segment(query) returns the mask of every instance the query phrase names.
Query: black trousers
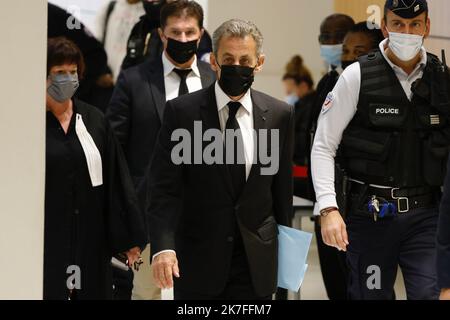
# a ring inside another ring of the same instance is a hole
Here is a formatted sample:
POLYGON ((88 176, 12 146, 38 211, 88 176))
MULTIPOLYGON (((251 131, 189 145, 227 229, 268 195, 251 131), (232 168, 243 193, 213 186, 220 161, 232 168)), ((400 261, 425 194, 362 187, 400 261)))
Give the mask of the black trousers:
POLYGON ((124 271, 113 267, 112 270, 113 270, 112 274, 113 278, 113 300, 131 300, 132 296, 133 284, 134 274, 132 270, 124 271))
POLYGON ((347 259, 349 267, 349 280, 348 284, 349 298, 357 300, 392 300, 394 296, 394 285, 399 265, 403 273, 408 300, 433 300, 438 298, 439 292, 437 285, 436 264, 436 235, 438 216, 438 207, 421 209, 412 210, 408 213, 389 218, 380 219, 376 222, 369 216, 362 215, 364 209, 351 209, 347 221, 347 228, 350 245, 348 246, 347 259))
POLYGON ((338 301, 347 300, 348 295, 347 292, 347 286, 348 270, 346 260, 346 254, 336 249, 325 244, 322 239, 321 228, 319 222, 319 218, 315 218, 315 233, 317 242, 319 259, 322 275, 328 298, 333 301, 338 301))
MULTIPOLYGON (((174 291, 174 299, 177 300, 261 300, 259 301, 267 300, 271 300, 272 296, 261 297, 256 294, 252 282, 251 277, 246 254, 241 238, 239 236, 235 242, 235 246, 229 276, 224 290, 219 295, 211 295, 195 292, 195 290, 189 291, 180 290, 175 284, 174 291)), ((206 275, 204 281, 208 281, 207 277, 206 275)))

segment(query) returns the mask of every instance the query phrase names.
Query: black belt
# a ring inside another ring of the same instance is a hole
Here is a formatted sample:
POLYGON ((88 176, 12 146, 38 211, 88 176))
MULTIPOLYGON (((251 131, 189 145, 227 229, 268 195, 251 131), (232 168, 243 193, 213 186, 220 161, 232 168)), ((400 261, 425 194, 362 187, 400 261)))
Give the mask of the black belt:
POLYGON ((352 182, 351 193, 356 194, 380 197, 385 199, 387 201, 396 203, 398 213, 401 214, 408 213, 410 210, 424 208, 437 203, 440 192, 439 189, 428 187, 400 188, 380 188, 352 182))

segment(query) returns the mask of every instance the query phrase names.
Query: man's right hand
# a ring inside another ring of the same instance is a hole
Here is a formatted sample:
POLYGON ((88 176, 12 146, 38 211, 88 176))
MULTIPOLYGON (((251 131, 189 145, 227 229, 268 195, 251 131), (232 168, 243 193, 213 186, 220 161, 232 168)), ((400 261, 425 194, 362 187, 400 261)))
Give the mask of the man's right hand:
POLYGON ((173 275, 178 278, 180 277, 179 273, 178 262, 175 253, 171 252, 163 252, 155 257, 152 262, 153 276, 155 282, 157 286, 161 289, 169 289, 173 288, 173 275))
POLYGON ((321 232, 324 243, 329 246, 337 248, 338 250, 346 252, 349 244, 346 226, 342 217, 338 211, 331 211, 325 218, 324 216, 320 217, 321 228, 321 232))
POLYGON ((448 289, 442 289, 440 296, 440 300, 446 300, 450 301, 450 288, 448 289))

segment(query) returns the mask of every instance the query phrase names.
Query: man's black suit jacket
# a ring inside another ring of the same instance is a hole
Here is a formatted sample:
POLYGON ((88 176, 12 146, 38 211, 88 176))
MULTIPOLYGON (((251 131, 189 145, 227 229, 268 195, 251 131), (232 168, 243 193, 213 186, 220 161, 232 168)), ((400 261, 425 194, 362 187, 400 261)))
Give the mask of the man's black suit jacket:
MULTIPOLYGON (((150 60, 121 72, 113 96, 106 112, 106 116, 114 130, 119 141, 123 148, 134 184, 143 210, 145 209, 146 184, 145 175, 152 157, 156 141, 161 125, 166 99, 163 65, 161 55, 156 59, 150 60)), ((209 86, 215 81, 215 75, 209 64, 198 61, 198 67, 200 72, 203 89, 209 86)))
MULTIPOLYGON (((229 273, 233 250, 233 238, 236 222, 241 233, 247 256, 253 285, 256 293, 261 296, 266 296, 275 292, 277 287, 278 253, 277 224, 288 225, 288 217, 292 211, 292 166, 294 135, 294 112, 291 106, 257 91, 251 91, 255 129, 279 129, 279 169, 276 175, 268 176, 261 175, 261 162, 253 166, 245 187, 239 198, 235 196, 226 165, 194 165, 184 164, 177 166, 171 160, 171 151, 178 142, 171 142, 172 131, 181 128, 185 129, 194 137, 194 121, 202 121, 203 132, 208 129, 221 129, 213 84, 211 87, 171 101, 167 103, 162 126, 149 172, 149 206, 147 210, 153 254, 170 248, 176 251, 180 269, 181 278, 175 281, 175 290, 214 295, 220 294, 224 290, 229 273)), ((206 142, 203 147, 210 143, 206 142)))

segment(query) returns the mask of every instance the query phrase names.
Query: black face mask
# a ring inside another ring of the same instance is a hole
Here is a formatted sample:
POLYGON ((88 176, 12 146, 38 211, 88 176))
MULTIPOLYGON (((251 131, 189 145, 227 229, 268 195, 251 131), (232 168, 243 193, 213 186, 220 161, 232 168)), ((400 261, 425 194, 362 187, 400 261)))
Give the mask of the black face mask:
POLYGON ((241 95, 248 91, 251 87, 254 81, 254 72, 255 68, 243 66, 235 65, 223 65, 221 66, 217 63, 221 70, 221 74, 219 84, 223 91, 229 96, 236 97, 241 95))
POLYGON ((187 62, 197 53, 198 49, 198 40, 194 40, 189 42, 182 42, 169 38, 168 39, 168 43, 166 51, 173 60, 179 64, 183 64, 187 62))
POLYGON ((160 25, 160 17, 161 9, 164 5, 166 1, 165 0, 161 1, 157 1, 149 2, 145 0, 143 0, 143 6, 147 16, 148 20, 152 22, 152 23, 155 27, 159 27, 160 25))
POLYGON ((341 65, 343 70, 344 70, 349 66, 354 63, 358 61, 359 60, 352 60, 350 61, 342 61, 341 65))

